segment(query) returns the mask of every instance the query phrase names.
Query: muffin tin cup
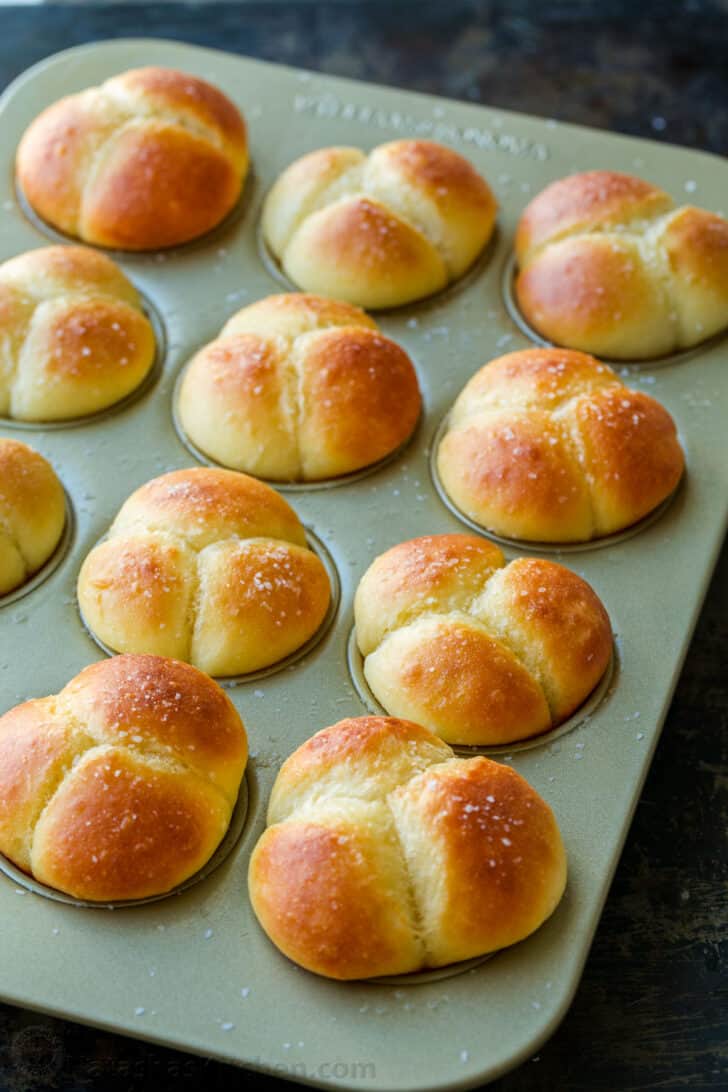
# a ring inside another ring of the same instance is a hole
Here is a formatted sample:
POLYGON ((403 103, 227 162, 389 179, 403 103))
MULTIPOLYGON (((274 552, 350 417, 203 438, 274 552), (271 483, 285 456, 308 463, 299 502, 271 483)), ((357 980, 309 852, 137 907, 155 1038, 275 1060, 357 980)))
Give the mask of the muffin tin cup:
POLYGON ((53 101, 131 67, 156 63, 186 70, 219 86, 248 115, 255 174, 250 205, 207 237, 170 250, 117 255, 162 315, 169 342, 159 382, 112 421, 44 431, 42 445, 76 502, 77 530, 49 586, 0 616, 0 711, 28 697, 55 693, 99 654, 79 620, 73 597, 81 561, 125 498, 143 482, 192 461, 175 430, 172 414, 173 381, 192 355, 241 306, 283 289, 261 257, 257 217, 261 197, 294 159, 316 148, 346 144, 367 148, 403 136, 420 136, 450 145, 470 159, 493 187, 500 206, 497 235, 469 273, 436 296, 377 314, 379 327, 415 360, 428 414, 407 447, 367 475, 328 487, 295 489, 295 508, 326 544, 341 585, 341 606, 324 624, 327 638, 298 651, 298 660, 234 680, 221 680, 248 729, 256 796, 242 837, 224 865, 179 898, 166 898, 111 917, 29 894, 26 887, 0 874, 0 920, 5 946, 1 992, 5 1000, 323 1087, 360 1089, 362 1070, 336 1068, 331 1062, 372 1063, 364 1082, 380 1092, 453 1090, 484 1084, 531 1055, 558 1024, 575 991, 728 520, 728 437, 724 421, 728 384, 724 341, 703 343, 675 367, 619 360, 618 367, 667 407, 689 452, 689 473, 674 499, 647 527, 594 547, 504 542, 510 557, 555 551, 590 584, 608 607, 617 637, 613 680, 594 692, 576 715, 553 733, 486 752, 512 765, 553 808, 570 861, 566 893, 552 917, 531 936, 491 958, 393 979, 335 983, 306 972, 279 954, 255 919, 245 885, 249 854, 265 825, 264 812, 276 774, 285 758, 325 725, 366 712, 346 663, 355 588, 374 558, 404 539, 463 530, 463 519, 444 503, 430 475, 432 433, 458 392, 483 362, 534 342, 505 310, 501 268, 527 197, 568 172, 603 167, 647 176, 676 195, 691 178, 699 205, 717 210, 725 205, 728 164, 698 153, 433 98, 289 70, 179 43, 118 40, 81 47, 50 59, 18 79, 1 100, 0 205, 4 212, 0 259, 8 258, 47 239, 19 210, 12 183, 16 141, 36 114, 53 101))
MULTIPOLYGON (((637 371, 658 369, 685 362, 712 350, 728 337, 728 330, 723 330, 694 346, 657 357, 636 359, 624 358, 613 358, 592 353, 615 370, 628 369, 637 371)), ((505 260, 502 271, 502 297, 508 315, 517 328, 539 348, 559 348, 557 344, 548 340, 532 326, 520 308, 515 291, 515 281, 518 269, 516 254, 512 251, 505 260)))
POLYGON ((115 402, 92 413, 81 416, 48 421, 23 420, 10 417, 0 417, 0 430, 9 428, 31 432, 60 431, 68 429, 75 429, 94 424, 127 410, 144 397, 155 387, 162 375, 167 354, 167 340, 165 324, 160 311, 147 295, 137 288, 142 304, 142 309, 152 328, 155 342, 155 352, 151 367, 140 383, 124 397, 115 402))
MULTIPOLYGON (((333 624, 339 608, 341 597, 341 585, 336 565, 330 553, 322 541, 311 529, 306 527, 306 535, 308 546, 322 563, 328 576, 331 592, 329 604, 325 615, 319 627, 311 637, 287 656, 265 667, 246 673, 229 676, 212 676, 222 688, 232 688, 246 684, 260 681, 290 668, 310 655, 325 638, 333 624)), ((112 657, 120 652, 105 644, 86 621, 77 599, 76 605, 81 624, 90 638, 107 656, 112 657)), ((107 536, 103 536, 91 549, 105 541, 107 536)), ((142 652, 146 650, 139 649, 133 651, 142 652)))
POLYGON ((241 838, 249 817, 249 794, 247 782, 248 773, 246 769, 226 833, 216 849, 204 866, 178 885, 168 891, 137 899, 98 901, 85 900, 48 886, 36 880, 0 854, 0 871, 18 887, 49 900, 82 909, 115 910, 144 906, 181 894, 211 876, 230 855, 241 838))
POLYGON ((493 952, 442 967, 398 975, 378 976, 365 980, 373 985, 382 985, 406 988, 436 983, 450 979, 474 970, 495 956, 498 952, 493 952))
POLYGON ((630 539, 651 527, 660 520, 670 507, 684 486, 685 472, 676 488, 665 499, 643 518, 616 532, 581 542, 543 542, 510 538, 497 534, 470 517, 459 508, 448 494, 440 475, 437 460, 440 445, 449 427, 449 411, 439 424, 430 445, 430 473, 434 487, 441 501, 458 520, 471 530, 510 551, 557 555, 574 554, 613 547, 630 539))
MULTIPOLYGON (((447 744, 461 757, 470 757, 481 754, 491 757, 509 757, 516 753, 545 746, 578 728, 587 725, 618 684, 619 674, 619 656, 615 642, 613 643, 610 658, 604 673, 596 686, 573 714, 557 725, 537 735, 507 743, 474 745, 451 743, 447 744)), ((350 677, 358 697, 369 713, 378 716, 391 716, 371 690, 364 672, 364 658, 358 647, 355 625, 349 635, 346 652, 350 677)))

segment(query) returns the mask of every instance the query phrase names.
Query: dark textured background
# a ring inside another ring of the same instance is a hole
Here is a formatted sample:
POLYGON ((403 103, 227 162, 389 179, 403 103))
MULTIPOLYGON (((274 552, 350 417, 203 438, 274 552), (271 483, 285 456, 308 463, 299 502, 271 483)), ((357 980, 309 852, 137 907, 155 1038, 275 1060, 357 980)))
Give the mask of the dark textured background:
MULTIPOLYGON (((142 34, 181 39, 263 58, 703 148, 723 155, 728 151, 728 2, 631 0, 490 3, 471 0, 308 3, 288 2, 232 4, 68 5, 39 8, 0 8, 0 81, 3 85, 30 64, 67 46, 94 39, 142 34)), ((560 1029, 535 1059, 489 1087, 495 1092, 630 1092, 659 1089, 728 1090, 728 767, 726 763, 728 711, 728 550, 723 551, 576 999, 560 1029)), ((0 1089, 21 1092, 92 1090, 96 1092, 220 1090, 255 1082, 274 1092, 295 1087, 218 1064, 0 1005, 0 1089)))

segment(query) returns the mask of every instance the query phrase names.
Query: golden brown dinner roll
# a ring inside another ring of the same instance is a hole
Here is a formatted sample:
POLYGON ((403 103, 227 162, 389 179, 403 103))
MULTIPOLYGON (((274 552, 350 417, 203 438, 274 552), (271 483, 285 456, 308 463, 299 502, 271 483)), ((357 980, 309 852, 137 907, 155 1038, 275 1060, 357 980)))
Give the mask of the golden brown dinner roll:
POLYGON ((138 293, 116 264, 104 255, 81 246, 53 246, 28 252, 0 264, 0 413, 22 420, 51 421, 83 416, 111 406, 137 388, 152 367, 155 354, 154 332, 142 309, 138 293))
POLYGON ((549 185, 525 208, 515 237, 519 271, 514 289, 522 312, 536 330, 551 342, 618 359, 648 359, 693 346, 728 326, 728 222, 721 216, 690 206, 676 208, 668 194, 640 179, 604 169, 573 175, 549 185))
POLYGON ((414 719, 450 743, 464 745, 504 744, 534 736, 565 720, 582 703, 603 676, 611 656, 612 640, 609 617, 593 589, 572 571, 551 561, 522 557, 508 564, 495 544, 473 535, 446 534, 421 537, 398 545, 376 558, 359 583, 354 604, 357 642, 364 659, 364 673, 373 694, 389 714, 414 719))
POLYGON ((347 474, 384 458, 408 439, 418 420, 421 402, 416 373, 406 352, 380 333, 375 323, 364 312, 348 304, 310 295, 293 293, 271 296, 239 311, 227 322, 219 337, 196 354, 184 374, 178 401, 179 421, 192 442, 210 458, 232 468, 276 481, 312 481, 347 474))
POLYGON ((124 502, 106 537, 87 555, 79 574, 77 591, 82 617, 94 635, 114 651, 152 653, 187 661, 215 676, 244 674, 273 664, 299 648, 317 631, 327 612, 331 591, 323 563, 307 546, 304 528, 291 508, 274 490, 250 477, 228 470, 198 468, 167 473, 143 485, 124 502))
POLYGON ((25 132, 17 152, 16 168, 19 185, 33 209, 48 223, 66 233, 97 245, 134 250, 148 250, 182 243, 208 232, 228 214, 240 195, 248 164, 246 125, 234 104, 215 87, 189 74, 165 68, 149 67, 127 71, 97 86, 59 100, 42 112, 25 132))
POLYGON ((309 154, 291 164, 276 181, 264 204, 262 226, 266 243, 291 280, 303 289, 343 299, 363 307, 390 308, 427 296, 461 276, 478 256, 492 234, 497 206, 489 186, 466 159, 447 147, 425 140, 400 140, 377 146, 369 155, 353 147, 324 148, 309 154))
POLYGON ((0 595, 4 595, 22 584, 48 560, 58 545, 65 526, 65 502, 63 488, 50 463, 32 448, 21 442, 6 438, 0 438, 0 595))
POLYGON ((252 853, 249 872, 250 900, 264 931, 286 956, 313 972, 333 978, 348 979, 405 973, 476 957, 518 942, 538 928, 557 906, 566 883, 566 860, 560 833, 551 809, 516 771, 485 758, 457 759, 450 748, 417 724, 384 716, 347 719, 314 735, 284 763, 271 793, 267 828, 252 853))
POLYGON ((115 657, 87 667, 57 695, 25 702, 0 717, 0 851, 36 880, 84 900, 138 899, 167 892, 195 873, 208 861, 227 830, 247 761, 247 735, 235 708, 218 685, 191 665, 147 655, 115 657))
POLYGON ((684 459, 671 416, 659 403, 644 393, 626 388, 609 368, 592 357, 575 351, 555 348, 543 350, 531 349, 508 354, 486 365, 468 382, 456 401, 436 457, 441 483, 457 507, 477 523, 499 535, 525 540, 547 542, 578 542, 613 533, 636 522, 655 508, 674 490, 684 470, 684 459))

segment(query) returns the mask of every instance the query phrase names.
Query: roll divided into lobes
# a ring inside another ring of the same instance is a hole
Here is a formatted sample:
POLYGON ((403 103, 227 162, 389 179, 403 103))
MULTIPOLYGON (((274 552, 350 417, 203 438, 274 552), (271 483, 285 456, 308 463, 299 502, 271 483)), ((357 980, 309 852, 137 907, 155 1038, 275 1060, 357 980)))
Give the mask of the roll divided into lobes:
POLYGON ((25 702, 0 717, 0 852, 37 880, 72 896, 93 901, 136 899, 164 893, 193 875, 209 860, 228 828, 247 761, 247 740, 244 726, 231 702, 218 685, 192 666, 152 656, 120 656, 88 666, 57 695, 25 702))
POLYGON ((6 438, 0 438, 0 595, 4 595, 25 583, 53 554, 62 536, 66 519, 65 499, 62 485, 50 463, 36 451, 24 443, 6 438))
POLYGON ((388 713, 418 721, 452 745, 498 745, 528 739, 562 722, 582 704, 604 674, 611 656, 612 638, 608 614, 592 588, 572 571, 551 561, 522 557, 507 564, 499 548, 473 535, 447 534, 421 537, 398 545, 376 558, 359 583, 354 606, 357 642, 364 659, 364 673, 372 692, 388 713))
POLYGON ((305 290, 342 299, 365 308, 392 308, 437 292, 470 268, 492 234, 497 206, 491 190, 469 161, 445 146, 424 140, 399 140, 378 146, 368 155, 354 147, 329 147, 307 154, 290 165, 277 180, 264 203, 262 226, 266 243, 292 281, 305 290))
POLYGON ((439 476, 446 493, 463 513, 497 535, 537 542, 580 542, 615 533, 645 517, 674 491, 684 470, 684 459, 673 420, 660 403, 644 393, 626 388, 607 366, 582 353, 562 349, 530 350, 508 354, 484 366, 467 384, 454 404, 436 457, 439 476))
POLYGON ((315 734, 284 763, 273 788, 268 811, 268 826, 253 851, 248 875, 252 906, 265 932, 284 954, 307 969, 332 978, 349 979, 398 974, 442 966, 495 951, 523 939, 539 927, 559 903, 566 881, 566 860, 560 832, 550 808, 516 771, 485 758, 457 759, 446 744, 418 725, 394 718, 366 717, 344 720, 315 734))
POLYGON ((305 531, 294 511, 274 490, 248 476, 231 471, 197 468, 169 473, 142 485, 122 506, 105 539, 90 552, 82 565, 76 590, 84 622, 105 645, 118 652, 147 652, 188 661, 210 674, 222 676, 248 673, 274 664, 299 648, 317 631, 326 614, 332 593, 323 563, 307 546, 305 531))
POLYGON ((53 421, 85 416, 109 407, 134 391, 149 373, 155 359, 155 337, 150 323, 144 313, 138 292, 116 264, 104 255, 80 246, 56 246, 30 251, 0 264, 0 332, 3 344, 0 359, 0 413, 22 420, 53 421))
POLYGON ((226 466, 275 481, 313 481, 345 475, 383 459, 408 439, 417 424, 421 401, 415 370, 405 351, 383 335, 364 312, 348 304, 311 295, 293 293, 269 297, 239 311, 226 324, 218 338, 198 352, 183 375, 178 404, 179 421, 190 440, 209 457, 226 466))
POLYGON ((515 245, 519 269, 515 285, 518 303, 526 319, 541 335, 557 344, 615 359, 650 359, 696 345, 728 326, 728 222, 724 217, 692 206, 676 207, 668 194, 639 178, 607 170, 597 170, 568 176, 547 186, 525 209, 518 226, 515 245))
POLYGON ((30 205, 44 220, 65 233, 97 245, 133 250, 148 250, 182 243, 208 232, 226 216, 240 196, 248 165, 246 125, 234 104, 215 87, 189 74, 166 68, 148 67, 127 71, 98 86, 61 99, 44 110, 27 129, 17 150, 16 169, 19 184, 30 205))

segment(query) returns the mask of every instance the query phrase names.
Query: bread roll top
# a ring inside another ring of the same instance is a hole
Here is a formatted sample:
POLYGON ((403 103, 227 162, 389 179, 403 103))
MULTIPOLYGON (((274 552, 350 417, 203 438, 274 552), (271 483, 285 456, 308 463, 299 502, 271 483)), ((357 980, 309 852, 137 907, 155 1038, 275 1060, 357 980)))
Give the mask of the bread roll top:
POLYGON ((636 177, 609 170, 594 170, 565 177, 546 186, 527 206, 518 223, 515 242, 516 253, 519 263, 525 266, 546 245, 572 235, 631 225, 636 229, 673 208, 673 203, 669 195, 650 183, 636 177))
POLYGON ((22 420, 51 421, 83 416, 104 409, 130 394, 146 377, 155 359, 155 336, 136 289, 110 258, 84 247, 54 246, 27 252, 0 265, 0 328, 5 348, 0 363, 0 412, 22 420))
POLYGON ((358 149, 345 147, 326 148, 308 154, 287 167, 268 194, 263 212, 263 231, 266 242, 288 276, 304 290, 333 295, 368 308, 394 307, 430 294, 465 273, 492 235, 497 205, 489 186, 466 159, 438 143, 420 140, 399 140, 376 147, 368 156, 358 149))
POLYGON ((364 657, 364 674, 375 697, 392 716, 416 719, 451 744, 496 745, 532 737, 560 723, 579 707, 600 680, 610 660, 612 640, 608 614, 592 587, 574 573, 555 562, 532 558, 520 558, 507 565, 499 548, 472 535, 435 535, 400 543, 375 560, 362 578, 355 596, 355 618, 358 648, 364 657))
POLYGON ((269 938, 290 958, 318 974, 344 979, 410 972, 484 954, 526 937, 550 915, 562 895, 566 878, 565 854, 557 824, 548 806, 516 772, 484 758, 457 760, 445 744, 415 724, 391 718, 364 717, 345 720, 316 734, 284 763, 271 795, 268 824, 250 859, 249 888, 254 909, 269 938))
POLYGON ((194 444, 210 457, 227 466, 272 480, 312 481, 338 477, 379 461, 400 446, 413 431, 422 403, 414 367, 404 350, 380 333, 373 320, 351 305, 311 295, 293 293, 265 299, 238 312, 227 322, 219 337, 196 354, 185 372, 179 394, 178 411, 181 425, 194 444))
POLYGON ((506 355, 484 366, 466 385, 453 406, 437 455, 438 472, 445 490, 458 508, 480 525, 502 536, 537 542, 579 542, 618 532, 649 514, 674 491, 684 471, 684 457, 670 413, 648 395, 625 387, 610 368, 583 353, 561 349, 529 349, 506 355))
POLYGON ((86 557, 79 574, 77 589, 79 605, 86 624, 105 646, 119 652, 147 652, 187 661, 216 676, 245 674, 272 665, 298 649, 317 631, 326 614, 332 593, 324 564, 307 546, 305 530, 289 505, 273 489, 245 475, 222 469, 196 468, 168 473, 141 486, 122 506, 107 535, 86 557))
POLYGON ((179 244, 209 231, 230 211, 240 194, 249 163, 245 122, 232 102, 216 88, 195 76, 169 69, 149 67, 127 71, 98 86, 59 100, 41 113, 27 129, 17 150, 16 169, 19 183, 30 204, 44 220, 66 233, 98 245, 134 250, 147 250, 179 244))
POLYGON ((56 696, 26 702, 0 717, 0 851, 39 881, 77 897, 94 901, 141 898, 167 891, 198 871, 213 853, 227 829, 247 760, 247 738, 241 719, 223 691, 206 676, 189 665, 151 656, 121 656, 88 666, 56 696))
POLYGON ((260 537, 273 538, 306 546, 305 531, 296 514, 283 498, 271 488, 249 476, 222 469, 193 468, 169 472, 146 483, 134 492, 122 506, 112 525, 110 535, 131 534, 137 530, 156 531, 176 537, 195 550, 200 550, 224 538, 246 539, 260 537))
POLYGON ((518 226, 515 245, 519 268, 515 286, 519 305, 530 324, 549 341, 616 359, 648 359, 693 346, 728 326, 728 222, 721 216, 689 206, 678 208, 665 192, 640 179, 605 169, 570 176, 548 185, 525 209, 518 226))

